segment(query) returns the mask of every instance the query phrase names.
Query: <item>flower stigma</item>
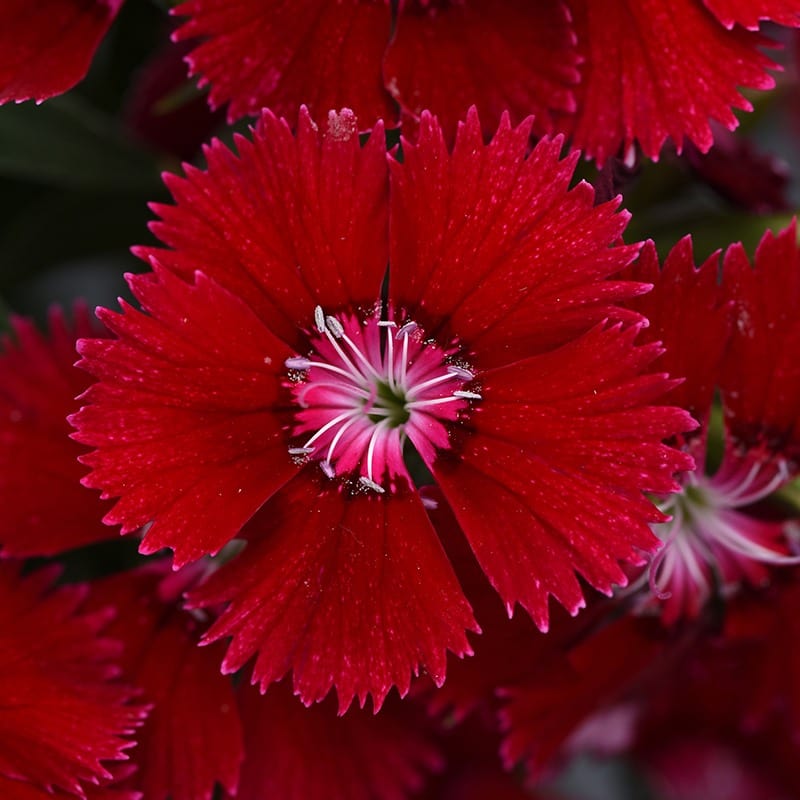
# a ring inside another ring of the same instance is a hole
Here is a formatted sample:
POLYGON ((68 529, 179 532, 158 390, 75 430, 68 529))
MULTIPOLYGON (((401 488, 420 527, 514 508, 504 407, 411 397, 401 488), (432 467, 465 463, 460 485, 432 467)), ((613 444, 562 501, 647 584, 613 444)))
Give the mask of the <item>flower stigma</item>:
POLYGON ((475 380, 475 374, 464 364, 454 360, 455 350, 444 350, 434 342, 424 340, 422 330, 413 321, 397 322, 372 316, 362 323, 353 315, 331 316, 317 305, 310 337, 312 352, 307 356, 293 356, 284 361, 290 375, 287 383, 297 408, 292 436, 304 439, 287 450, 294 459, 317 461, 323 473, 330 479, 352 475, 357 478, 355 488, 383 494, 401 476, 411 483, 403 457, 404 446, 409 440, 426 463, 431 463, 436 451, 450 447, 448 426, 461 420, 473 402, 481 400, 481 394, 468 388, 475 380))

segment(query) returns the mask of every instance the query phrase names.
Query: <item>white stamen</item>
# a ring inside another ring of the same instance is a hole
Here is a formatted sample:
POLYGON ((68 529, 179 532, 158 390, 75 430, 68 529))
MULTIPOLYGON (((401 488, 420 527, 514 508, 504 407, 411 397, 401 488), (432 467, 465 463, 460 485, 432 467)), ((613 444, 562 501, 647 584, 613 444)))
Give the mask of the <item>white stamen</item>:
POLYGON ((381 320, 377 322, 377 326, 380 327, 392 328, 396 328, 397 326, 395 322, 391 320, 381 320))
POLYGON ((385 493, 385 489, 377 483, 365 476, 361 476, 358 481, 364 486, 380 494, 385 493))
POLYGON ((284 363, 286 367, 291 370, 297 370, 304 371, 310 368, 313 362, 309 359, 301 356, 287 358, 284 363))
POLYGON ((330 479, 334 479, 336 474, 333 465, 327 461, 323 461, 325 460, 319 462, 321 469, 326 476, 330 479))
POLYGON ((414 321, 409 321, 402 325, 395 334, 395 338, 398 340, 402 338, 407 337, 413 333, 417 330, 419 326, 414 321))
POLYGON ((456 397, 471 400, 482 400, 482 396, 480 394, 468 391, 463 391, 459 390, 453 392, 453 396, 456 397))
POLYGON ((301 455, 306 455, 310 454, 314 452, 314 447, 293 447, 288 449, 288 454, 297 456, 301 455))
POLYGON ((332 316, 326 316, 326 322, 327 328, 335 338, 340 339, 344 336, 344 329, 339 320, 332 316))
POLYGON ((475 376, 472 372, 465 368, 455 365, 447 365, 447 371, 451 374, 465 381, 473 380, 475 376))
POLYGON ((317 305, 314 310, 314 315, 315 325, 319 333, 324 333, 326 328, 325 325, 325 315, 323 310, 321 306, 317 305))

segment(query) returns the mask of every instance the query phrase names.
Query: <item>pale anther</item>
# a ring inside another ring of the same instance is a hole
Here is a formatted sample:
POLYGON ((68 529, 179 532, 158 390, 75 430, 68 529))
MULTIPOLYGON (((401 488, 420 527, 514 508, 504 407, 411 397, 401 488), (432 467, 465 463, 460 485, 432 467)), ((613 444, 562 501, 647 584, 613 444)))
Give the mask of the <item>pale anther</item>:
POLYGON ((286 368, 293 370, 299 370, 303 371, 309 369, 313 363, 308 358, 297 356, 288 358, 284 361, 286 368))
POLYGON ((325 475, 330 479, 335 478, 335 471, 333 466, 328 460, 323 460, 318 463, 320 463, 320 467, 325 475))
POLYGON ((453 394, 454 397, 471 400, 481 400, 482 396, 476 393, 467 391, 454 391, 453 394))
POLYGON ((385 489, 381 486, 369 478, 365 476, 361 476, 358 481, 364 486, 380 494, 385 493, 385 489))
POLYGON ((391 320, 381 320, 377 322, 377 327, 393 327, 391 328, 397 327, 396 323, 391 320))
POLYGON ((314 311, 314 316, 315 324, 317 329, 319 333, 324 333, 326 329, 325 320, 325 315, 323 310, 321 306, 317 305, 314 311))
POLYGON ((462 367, 455 365, 447 365, 447 372, 465 381, 469 381, 474 379, 474 374, 468 370, 462 367))
POLYGON ((420 327, 414 321, 409 321, 401 326, 394 337, 398 340, 404 337, 408 337, 420 327))
POLYGON ((289 455, 306 455, 310 454, 314 452, 314 447, 294 447, 288 449, 289 455))
POLYGON ((344 329, 339 320, 332 316, 326 316, 326 322, 328 331, 336 338, 339 339, 344 336, 344 329))

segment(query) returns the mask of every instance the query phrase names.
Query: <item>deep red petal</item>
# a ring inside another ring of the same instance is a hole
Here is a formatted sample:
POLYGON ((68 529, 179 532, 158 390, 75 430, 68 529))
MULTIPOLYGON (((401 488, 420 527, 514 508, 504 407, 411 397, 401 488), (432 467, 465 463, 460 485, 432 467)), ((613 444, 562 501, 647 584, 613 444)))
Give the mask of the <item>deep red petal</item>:
POLYGON ((619 561, 640 562, 643 552, 655 550, 658 542, 648 525, 663 518, 642 493, 677 491, 674 472, 692 467, 692 459, 660 443, 663 438, 693 427, 693 421, 681 409, 651 405, 670 385, 663 375, 640 374, 659 352, 654 346, 632 347, 636 329, 597 329, 564 348, 485 373, 482 379, 482 399, 470 422, 473 430, 429 465, 485 572, 510 610, 519 601, 543 631, 548 625, 547 599, 551 594, 573 615, 585 604, 576 571, 594 587, 609 594, 613 585, 627 583, 619 561))
POLYGON ((83 797, 82 783, 112 778, 102 762, 124 760, 133 742, 122 737, 131 734, 143 716, 143 708, 129 705, 132 691, 110 680, 117 672, 111 660, 118 654, 117 644, 100 635, 110 616, 102 611, 90 614, 79 611, 85 592, 81 586, 50 589, 55 573, 41 570, 21 579, 16 567, 9 563, 0 563, 0 716, 0 776, 30 781, 41 787, 58 787, 83 797))
POLYGON ((724 261, 723 287, 733 300, 735 319, 733 333, 723 368, 723 394, 727 423, 736 443, 752 447, 762 444, 797 463, 800 458, 800 423, 797 412, 800 407, 800 368, 797 355, 800 344, 800 251, 798 247, 795 222, 776 235, 767 231, 757 249, 753 268, 741 245, 733 245, 726 253, 724 261))
POLYGON ((177 8, 174 13, 190 18, 177 32, 178 39, 198 38, 203 40, 187 59, 191 75, 201 75, 200 86, 210 85, 210 100, 213 108, 230 101, 228 116, 230 123, 245 115, 256 115, 266 106, 293 122, 301 104, 308 105, 316 121, 323 122, 329 109, 347 107, 354 110, 365 130, 371 128, 377 119, 396 120, 396 110, 381 82, 381 61, 390 33, 389 3, 351 0, 190 0, 177 8))
POLYGON ((0 364, 0 506, 3 510, 0 526, 0 555, 20 557, 55 554, 96 541, 116 536, 116 532, 100 522, 110 505, 79 485, 85 470, 78 462, 78 457, 86 452, 86 448, 71 440, 67 416, 79 407, 74 398, 90 383, 87 375, 73 366, 77 358, 75 343, 79 336, 104 335, 101 326, 91 324, 85 308, 76 307, 74 324, 68 324, 60 310, 51 311, 48 334, 40 334, 28 319, 12 318, 13 338, 4 338, 0 364))
POLYGON ((800 26, 800 8, 795 0, 703 0, 704 4, 726 28, 731 29, 736 24, 751 30, 758 30, 761 20, 766 20, 784 25, 796 27, 800 26))
POLYGON ((650 324, 643 332, 642 340, 662 342, 665 350, 656 365, 673 377, 683 379, 670 393, 669 400, 688 411, 701 422, 706 422, 710 412, 714 391, 719 384, 721 362, 727 346, 731 329, 732 315, 731 303, 724 297, 718 281, 719 254, 712 255, 699 267, 695 267, 690 237, 685 237, 671 250, 661 269, 653 242, 647 242, 638 261, 624 273, 628 278, 653 284, 653 291, 630 301, 630 305, 646 317, 650 324))
MULTIPOLYGON (((478 117, 472 112, 459 132, 453 153, 449 156, 437 122, 424 115, 418 144, 405 146, 403 164, 392 164, 391 253, 391 296, 413 313, 428 333, 443 341, 456 336, 475 354, 475 367, 499 365, 560 345, 604 318, 626 316, 614 304, 643 290, 634 283, 606 281, 634 258, 639 246, 614 246, 623 231, 629 215, 615 212, 617 202, 594 206, 593 190, 584 182, 569 191, 576 155, 560 160, 561 139, 541 141, 526 159, 529 123, 512 130, 505 119, 490 144, 484 145, 478 117)), ((639 319, 628 311, 627 318, 639 319)))
POLYGON ((207 148, 208 172, 186 167, 186 177, 167 176, 166 181, 178 205, 153 206, 163 221, 152 224, 153 231, 171 250, 143 247, 135 251, 147 260, 154 258, 166 268, 188 279, 198 269, 245 301, 275 334, 299 347, 299 328, 310 328, 316 303, 332 311, 351 304, 372 306, 378 298, 387 263, 387 189, 385 137, 379 128, 362 149, 352 113, 330 114, 327 125, 320 133, 305 113, 301 115, 298 135, 294 137, 285 123, 265 112, 251 142, 237 136, 238 158, 218 141, 207 148))
POLYGON ((632 684, 656 664, 665 647, 649 630, 647 621, 624 617, 591 636, 571 651, 567 659, 546 661, 532 668, 532 674, 527 682, 504 691, 507 702, 500 716, 506 733, 501 752, 508 769, 522 759, 534 776, 540 775, 572 734, 595 713, 626 700, 632 684))
POLYGON ((124 0, 4 0, 0 9, 0 102, 32 100, 41 101, 69 90, 85 76, 95 51, 114 19, 124 0))
POLYGON ((132 277, 130 284, 150 316, 126 306, 122 314, 104 313, 108 325, 119 339, 81 341, 82 366, 102 379, 83 395, 88 404, 70 419, 79 430, 74 437, 97 449, 82 460, 94 469, 84 480, 85 485, 104 490, 104 495, 121 498, 105 519, 129 532, 153 520, 142 545, 144 553, 167 547, 174 548, 176 566, 217 551, 239 531, 244 523, 297 469, 286 453, 285 435, 275 406, 281 403, 280 383, 289 351, 241 301, 198 272, 193 286, 162 270, 158 276, 132 277))
POLYGON ((92 599, 93 606, 113 606, 118 613, 107 631, 124 645, 121 659, 126 679, 142 691, 142 700, 152 705, 152 709, 138 736, 137 748, 130 755, 138 768, 124 784, 142 792, 142 797, 151 800, 210 800, 217 781, 230 793, 235 794, 243 751, 242 732, 231 680, 218 671, 223 649, 219 646, 198 648, 200 629, 197 619, 179 609, 174 597, 163 598, 163 578, 170 573, 163 561, 140 570, 120 574, 95 584, 92 599))
POLYGON ((287 684, 273 685, 264 697, 246 685, 240 689, 240 707, 244 723, 248 754, 243 767, 238 800, 259 800, 272 797, 293 800, 402 800, 420 789, 428 772, 442 768, 441 757, 422 721, 400 703, 389 701, 377 716, 362 710, 352 710, 343 717, 337 716, 333 699, 307 709, 291 693, 287 684))
POLYGON ((547 0, 533 4, 524 0, 508 0, 502 3, 481 0, 445 5, 408 0, 401 7, 394 36, 385 58, 383 71, 385 83, 406 114, 418 121, 425 108, 437 116, 449 142, 453 140, 457 125, 471 106, 476 105, 487 132, 494 132, 504 111, 508 111, 516 124, 533 113, 538 134, 552 133, 551 109, 566 113, 574 111, 573 87, 579 80, 575 39, 568 14, 561 0, 547 0))
POLYGON ((405 696, 412 674, 424 669, 439 685, 445 678, 446 650, 463 655, 471 652, 464 631, 478 628, 441 546, 415 493, 398 493, 390 496, 349 496, 318 486, 317 481, 302 474, 266 505, 256 525, 251 525, 251 542, 244 554, 212 576, 209 582, 192 595, 193 605, 230 604, 208 634, 211 640, 233 636, 222 669, 230 673, 241 668, 257 652, 252 678, 265 688, 292 670, 295 691, 307 705, 324 698, 335 685, 342 713, 357 695, 362 706, 370 693, 377 710, 392 686, 405 696), (253 541, 252 529, 259 529, 258 540, 253 541))
MULTIPOLYGON (((0 796, 5 800, 67 800, 67 798, 75 798, 73 794, 60 791, 61 790, 50 791, 39 787, 34 784, 18 780, 11 779, 0 776, 0 796)), ((86 788, 85 794, 86 800, 141 800, 141 794, 111 785, 99 787, 91 786, 86 788)))
POLYGON ((636 141, 646 155, 656 160, 667 137, 671 138, 680 153, 686 137, 705 153, 714 142, 708 119, 716 119, 731 130, 739 124, 731 108, 751 110, 752 106, 739 92, 737 86, 769 90, 775 81, 765 70, 777 66, 758 49, 768 41, 759 35, 739 29, 728 31, 696 0, 636 0, 615 0, 601 4, 583 0, 569 0, 579 40, 579 49, 585 58, 582 83, 578 90, 578 112, 576 117, 566 117, 562 128, 573 136, 573 144, 601 163, 623 151, 628 158, 636 141))

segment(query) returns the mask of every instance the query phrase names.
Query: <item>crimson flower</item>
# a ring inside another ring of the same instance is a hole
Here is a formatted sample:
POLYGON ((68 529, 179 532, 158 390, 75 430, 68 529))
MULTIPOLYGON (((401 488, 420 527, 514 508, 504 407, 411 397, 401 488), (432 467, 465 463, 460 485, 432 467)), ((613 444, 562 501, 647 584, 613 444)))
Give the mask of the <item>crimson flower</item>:
POLYGON ((79 485, 83 472, 77 458, 87 450, 69 438, 71 429, 65 418, 79 407, 74 398, 88 386, 88 376, 73 365, 76 360, 75 343, 79 337, 103 335, 102 327, 90 318, 85 307, 75 306, 73 323, 68 322, 60 310, 54 307, 49 316, 49 331, 41 334, 29 319, 11 317, 12 336, 2 337, 0 356, 0 503, 4 510, 0 530, 0 557, 48 556, 113 536, 113 532, 99 521, 109 507, 79 485))
POLYGON ((729 594, 742 580, 757 585, 769 578, 769 565, 794 563, 786 520, 763 514, 753 507, 790 481, 800 466, 800 432, 796 418, 800 399, 800 376, 795 357, 800 340, 797 310, 800 305, 800 260, 794 223, 776 236, 768 232, 757 249, 753 266, 740 245, 733 245, 724 256, 722 285, 718 284, 718 254, 696 269, 690 241, 687 237, 672 250, 660 271, 654 249, 649 246, 629 275, 655 283, 654 292, 633 302, 652 322, 647 335, 661 340, 668 346, 661 365, 673 375, 684 375, 686 380, 669 397, 690 411, 703 424, 683 440, 683 446, 695 456, 699 469, 683 477, 683 491, 663 500, 661 507, 671 515, 671 521, 655 526, 664 546, 650 565, 650 585, 662 605, 664 622, 671 623, 682 617, 696 617, 715 593, 729 594), (718 466, 708 454, 714 390, 720 390, 724 419, 723 453, 718 466))
POLYGON ((627 580, 619 561, 639 562, 659 544, 648 524, 665 519, 642 493, 676 490, 673 474, 692 461, 661 441, 693 425, 685 411, 654 404, 672 381, 645 371, 661 348, 634 343, 643 319, 615 304, 646 289, 639 283, 608 279, 635 257, 639 246, 617 244, 627 219, 611 202, 596 207, 590 185, 568 189, 577 155, 559 161, 562 140, 544 140, 526 157, 531 122, 513 130, 505 118, 490 144, 484 144, 477 114, 469 115, 450 154, 437 122, 425 115, 417 145, 405 143, 403 163, 387 156, 380 125, 362 149, 352 112, 331 113, 322 132, 304 111, 297 136, 268 112, 250 140, 237 138, 238 157, 217 141, 207 149, 208 171, 186 166, 186 176, 166 178, 177 204, 154 206, 161 219, 152 228, 168 248, 138 248, 153 270, 127 279, 142 308, 98 312, 117 338, 81 342, 82 365, 100 379, 84 393, 85 407, 72 417, 78 440, 97 449, 82 460, 93 469, 83 482, 119 499, 105 520, 129 532, 149 523, 142 552, 172 547, 176 567, 222 549, 234 536, 244 536, 248 548, 190 595, 193 606, 226 607, 206 638, 233 637, 222 668, 234 672, 256 655, 253 678, 264 687, 293 670, 295 691, 309 704, 337 688, 341 709, 371 693, 377 706, 394 684, 405 694, 412 674, 423 669, 440 685, 444 680, 446 651, 471 652, 464 632, 478 628, 416 486, 434 480, 510 614, 517 602, 546 630, 550 594, 574 615, 585 603, 576 573, 604 593, 627 580))
POLYGON ((121 761, 134 742, 126 738, 140 723, 146 709, 128 703, 134 692, 112 680, 118 672, 113 659, 120 653, 116 643, 102 635, 111 615, 109 609, 88 613, 82 608, 87 588, 75 586, 53 589, 54 570, 44 570, 22 577, 16 564, 1 562, 0 569, 0 688, 3 700, 0 710, 0 786, 4 797, 38 798, 37 788, 86 797, 87 785, 110 781, 112 774, 103 761, 121 761))
POLYGON ((209 86, 212 107, 228 103, 229 121, 267 107, 293 120, 301 103, 305 102, 319 123, 330 108, 352 107, 366 130, 379 118, 402 124, 407 135, 418 125, 423 109, 438 115, 449 142, 470 105, 476 104, 489 137, 506 111, 515 123, 534 113, 536 135, 567 132, 575 146, 600 163, 618 154, 634 160, 637 142, 644 154, 655 159, 670 136, 679 152, 687 139, 705 153, 714 142, 710 119, 731 130, 738 125, 732 109, 752 109, 737 87, 770 89, 775 82, 767 70, 779 67, 760 50, 772 41, 756 32, 762 19, 797 28, 800 16, 796 3, 774 0, 742 3, 729 0, 612 0, 603 4, 580 0, 504 0, 403 0, 395 5, 379 0, 303 0, 290 5, 272 0, 187 0, 175 12, 187 18, 176 37, 202 39, 187 59, 191 73, 209 86))
POLYGON ((33 99, 39 102, 64 92, 71 88, 85 76, 95 51, 119 11, 123 0, 4 0, 0 9, 0 103, 33 99))

